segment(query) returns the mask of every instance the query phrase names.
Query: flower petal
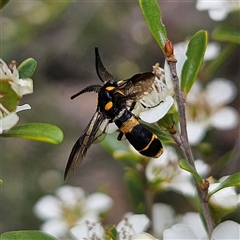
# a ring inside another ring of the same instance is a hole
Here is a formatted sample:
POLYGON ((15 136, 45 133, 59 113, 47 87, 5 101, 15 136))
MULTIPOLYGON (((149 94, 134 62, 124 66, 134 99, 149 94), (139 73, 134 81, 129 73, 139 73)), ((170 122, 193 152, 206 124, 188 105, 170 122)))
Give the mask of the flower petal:
POLYGON ((34 206, 33 210, 36 216, 37 216, 41 219, 44 220, 52 218, 57 218, 61 216, 61 206, 60 208, 61 203, 57 198, 50 195, 46 195, 38 200, 38 201, 34 206))
POLYGON ((14 112, 10 113, 10 114, 6 116, 1 119, 0 120, 0 134, 5 130, 9 130, 11 128, 18 122, 19 118, 15 112, 14 112))
POLYGON ((148 123, 154 123, 156 122, 163 117, 164 117, 169 110, 173 104, 174 103, 174 99, 170 96, 167 96, 164 102, 161 102, 157 107, 151 108, 148 110, 140 113, 140 118, 144 121, 148 123))
POLYGON ((206 124, 199 122, 200 123, 194 122, 187 122, 187 128, 189 143, 193 146, 195 146, 199 144, 200 142, 205 136, 207 129, 207 128, 206 124))
POLYGON ((73 236, 78 239, 103 239, 104 234, 104 230, 100 223, 98 222, 91 222, 87 221, 83 223, 72 228, 70 231, 73 236), (94 238, 91 237, 95 236, 94 237, 94 238))
MULTIPOLYGON (((209 200, 209 204, 214 206, 216 207, 220 207, 222 208, 231 210, 236 208, 238 203, 238 198, 237 194, 234 189, 234 187, 228 187, 223 189, 222 189, 214 194, 213 194, 209 200)), ((211 191, 215 189, 220 183, 214 183, 209 185, 209 191, 211 191)))
POLYGON ((227 15, 228 15, 228 11, 225 9, 212 9, 214 10, 209 10, 209 16, 210 16, 212 20, 218 21, 222 21, 222 20, 226 19, 227 15))
POLYGON ((219 55, 221 49, 220 44, 219 44, 216 42, 211 42, 209 43, 208 43, 204 57, 205 62, 206 61, 214 59, 219 55))
POLYGON ((225 105, 231 102, 236 97, 237 91, 235 84, 233 82, 223 78, 217 78, 215 79, 207 85, 206 90, 206 94, 207 92, 206 98, 209 104, 213 106, 218 106, 225 105))
POLYGON ((41 230, 54 236, 60 238, 60 237, 64 237, 66 236, 68 231, 68 227, 66 223, 59 219, 52 219, 47 221, 41 226, 41 230))
POLYGON ((183 215, 181 222, 183 224, 191 228, 191 231, 192 229, 195 235, 196 235, 198 239, 207 239, 207 234, 204 227, 201 219, 199 213, 193 212, 187 212, 187 213, 183 215))
POLYGON ((210 119, 211 125, 216 128, 220 130, 224 130, 231 129, 235 128, 238 124, 239 122, 239 116, 237 111, 233 108, 228 106, 229 107, 225 107, 213 114, 210 119))
POLYGON ((122 221, 121 220, 117 226, 117 229, 119 233, 122 229, 126 228, 126 231, 132 231, 127 233, 129 234, 132 234, 133 232, 136 234, 140 233, 146 230, 150 225, 150 221, 146 215, 144 214, 132 214, 134 215, 126 216, 122 221), (131 225, 131 229, 130 230, 128 226, 126 226, 126 221, 131 225))
POLYGON ((91 211, 96 211, 98 213, 104 212, 110 209, 113 205, 113 201, 108 195, 101 193, 94 193, 90 195, 89 195, 86 201, 86 208, 91 211))
POLYGON ((169 205, 161 203, 156 203, 153 205, 152 212, 152 227, 153 229, 154 235, 158 236, 162 236, 163 230, 171 226, 174 221, 175 215, 174 209, 169 205))
POLYGON ((144 232, 139 234, 134 235, 129 239, 131 240, 159 240, 155 238, 151 235, 147 233, 144 232))
POLYGON ((16 112, 21 112, 19 111, 27 110, 31 109, 31 106, 29 104, 25 104, 21 106, 17 106, 16 112))
POLYGON ((33 83, 32 79, 28 78, 29 79, 19 79, 18 83, 19 87, 20 94, 22 95, 29 94, 33 92, 33 83))
POLYGON ((240 225, 237 223, 233 221, 228 220, 228 221, 223 222, 218 225, 213 231, 211 236, 211 240, 218 239, 230 239, 232 240, 237 239, 235 240, 239 239, 240 235, 240 225))
POLYGON ((12 79, 12 74, 6 63, 1 59, 0 60, 0 79, 12 79))
POLYGON ((163 233, 163 240, 182 239, 189 239, 194 240, 192 239, 197 239, 196 236, 190 227, 187 226, 182 224, 177 224, 171 227, 172 228, 166 229, 163 233))
POLYGON ((79 187, 66 186, 62 186, 56 190, 56 196, 57 196, 63 201, 64 205, 68 206, 69 207, 73 207, 77 204, 81 204, 85 199, 85 194, 83 190, 79 187))
POLYGON ((201 159, 197 159, 196 161, 195 159, 195 164, 197 171, 200 176, 207 177, 211 169, 211 167, 202 160, 201 159))

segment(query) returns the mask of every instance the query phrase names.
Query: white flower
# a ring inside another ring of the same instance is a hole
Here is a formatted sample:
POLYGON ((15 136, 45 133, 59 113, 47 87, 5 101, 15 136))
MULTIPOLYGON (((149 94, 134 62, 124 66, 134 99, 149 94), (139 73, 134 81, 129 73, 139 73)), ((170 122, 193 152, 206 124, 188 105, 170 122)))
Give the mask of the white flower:
POLYGON ((1 59, 0 60, 0 79, 3 80, 8 80, 12 87, 12 88, 18 95, 20 97, 23 95, 32 93, 33 91, 33 86, 32 79, 19 79, 19 75, 18 71, 16 67, 16 63, 14 62, 12 62, 11 67, 11 69, 9 68, 5 62, 1 59))
MULTIPOLYGON (((236 192, 234 187, 228 187, 220 190, 213 194, 209 200, 209 204, 220 210, 219 208, 228 210, 232 211, 236 209, 238 202, 239 204, 238 196, 236 192)), ((210 192, 217 188, 220 184, 221 183, 211 183, 209 187, 209 192, 210 192)))
MULTIPOLYGON (((211 240, 222 239, 228 239, 235 240, 239 239, 240 226, 238 223, 231 221, 227 221, 220 223, 213 231, 211 236, 211 240)), ((177 224, 166 230, 163 233, 163 240, 184 239, 190 239, 192 240, 197 239, 195 240, 200 239, 194 232, 190 227, 183 224, 177 224)), ((206 236, 205 239, 207 239, 206 236)))
POLYGON ((155 236, 162 237, 162 234, 165 229, 168 228, 173 225, 174 222, 175 224, 175 220, 176 218, 174 209, 169 205, 161 203, 154 203, 152 209, 152 229, 155 236))
POLYGON ((189 227, 190 227, 193 232, 197 237, 198 239, 202 239, 206 238, 207 234, 203 224, 200 216, 199 213, 195 212, 188 212, 181 216, 181 218, 180 223, 185 225, 189 227))
POLYGON ((196 6, 197 10, 201 11, 204 10, 208 10, 210 18, 216 21, 220 21, 226 19, 227 15, 232 11, 240 8, 239 1, 229 0, 220 0, 222 1, 216 0, 211 0, 213 1, 205 0, 198 0, 196 6))
POLYGON ((103 239, 105 232, 100 222, 91 222, 87 220, 88 221, 83 222, 80 224, 72 228, 70 231, 73 237, 78 239, 87 240, 99 240, 103 239))
POLYGON ((116 228, 118 232, 119 236, 119 240, 127 240, 131 239, 134 235, 141 233, 148 229, 148 228, 150 225, 150 221, 146 215, 142 214, 132 214, 128 213, 130 214, 126 214, 123 220, 118 224, 116 228))
POLYGON ((233 221, 228 220, 228 221, 223 222, 218 225, 213 231, 211 236, 211 240, 220 239, 230 239, 232 240, 237 239, 235 240, 239 239, 240 235, 240 224, 237 223, 233 221))
POLYGON ((188 95, 186 103, 187 106, 186 109, 187 126, 189 141, 191 145, 196 145, 205 137, 206 131, 212 127, 221 130, 225 130, 234 128, 238 125, 239 119, 237 111, 233 108, 225 105, 231 102, 235 97, 237 93, 235 85, 231 81, 222 78, 218 78, 208 83, 205 89, 203 89, 200 83, 196 81, 193 85, 191 90, 188 95))
POLYGON ((21 111, 31 109, 30 105, 26 104, 25 104, 21 106, 17 106, 17 108, 15 112, 9 112, 0 102, 0 135, 4 130, 8 130, 12 128, 18 122, 19 118, 17 114, 16 113, 21 111))
MULTIPOLYGON (((178 162, 179 158, 174 148, 166 146, 162 155, 158 158, 152 158, 148 164, 146 168, 146 177, 152 184, 157 185, 161 189, 170 189, 181 194, 189 196, 195 196, 195 187, 193 186, 191 174, 184 170, 179 167, 178 162)), ((210 169, 210 167, 201 160, 195 160, 196 168, 199 174, 203 176, 207 175, 210 169)))
POLYGON ((11 128, 18 122, 19 118, 16 113, 23 110, 30 109, 30 105, 26 104, 22 106, 17 106, 22 95, 32 93, 33 91, 33 85, 31 79, 19 79, 19 74, 16 68, 16 64, 14 61, 11 65, 11 70, 1 58, 0 60, 0 134, 5 130, 7 130, 11 128))
MULTIPOLYGON (((183 65, 186 59, 186 53, 189 42, 190 41, 184 41, 186 42, 181 42, 174 44, 174 53, 177 60, 177 72, 180 78, 180 76, 183 65)), ((215 42, 209 42, 206 49, 204 57, 204 60, 207 61, 215 59, 219 54, 221 49, 219 43, 215 42)))
POLYGON ((53 235, 57 237, 64 237, 70 229, 77 225, 80 225, 89 221, 96 222, 100 213, 107 211, 111 207, 113 203, 112 199, 108 196, 104 194, 100 193, 94 193, 86 197, 83 190, 79 187, 63 186, 56 190, 56 197, 49 195, 43 197, 35 204, 34 209, 34 213, 41 219, 45 221, 41 227, 41 231, 42 230, 53 235))
POLYGON ((163 240, 168 240, 179 239, 183 240, 184 239, 189 239, 194 240, 192 239, 197 239, 196 235, 194 233, 191 228, 185 225, 181 224, 175 224, 177 225, 173 225, 171 228, 164 230, 163 235, 163 240))
POLYGON ((199 213, 193 212, 188 212, 183 215, 176 215, 174 209, 170 206, 166 204, 159 203, 155 203, 153 207, 152 212, 152 218, 153 222, 152 227, 154 235, 162 239, 164 231, 166 235, 165 230, 171 228, 174 224, 179 223, 177 224, 185 225, 186 227, 191 229, 190 231, 197 236, 198 239, 202 239, 206 237, 207 235, 200 217, 199 213))
MULTIPOLYGON (((133 111, 132 112, 137 116, 138 116, 144 121, 148 123, 152 123, 156 122, 163 117, 164 117, 173 104, 174 100, 171 95, 173 95, 173 90, 170 76, 165 75, 164 70, 157 65, 153 66, 153 71, 155 75, 155 80, 153 85, 152 86, 152 91, 144 96, 136 105, 133 111)), ((165 64, 165 68, 168 68, 168 64, 165 64)))
POLYGON ((147 233, 143 233, 145 232, 138 234, 137 234, 131 237, 130 240, 157 240, 159 239, 155 238, 151 235, 147 233))

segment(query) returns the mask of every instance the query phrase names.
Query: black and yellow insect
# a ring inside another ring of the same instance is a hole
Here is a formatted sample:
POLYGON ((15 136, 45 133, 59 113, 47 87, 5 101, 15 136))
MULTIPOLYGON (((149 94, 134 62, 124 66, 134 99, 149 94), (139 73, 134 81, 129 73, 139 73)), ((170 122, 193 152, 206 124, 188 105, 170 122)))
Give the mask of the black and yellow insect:
POLYGON ((98 93, 98 102, 96 111, 88 125, 74 145, 69 157, 65 171, 64 179, 68 179, 74 173, 76 168, 82 161, 85 158, 87 151, 93 142, 97 140, 103 133, 109 123, 115 123, 120 132, 117 140, 121 140, 123 135, 125 135, 130 144, 140 153, 145 156, 152 157, 159 157, 163 151, 162 145, 157 136, 144 127, 138 120, 131 111, 138 100, 142 98, 148 92, 152 91, 151 87, 155 79, 154 74, 150 72, 140 73, 135 75, 129 79, 120 81, 116 81, 112 75, 107 71, 103 65, 98 52, 97 47, 95 50, 97 75, 104 84, 102 85, 90 85, 71 97, 72 99, 86 92, 94 92, 98 93))

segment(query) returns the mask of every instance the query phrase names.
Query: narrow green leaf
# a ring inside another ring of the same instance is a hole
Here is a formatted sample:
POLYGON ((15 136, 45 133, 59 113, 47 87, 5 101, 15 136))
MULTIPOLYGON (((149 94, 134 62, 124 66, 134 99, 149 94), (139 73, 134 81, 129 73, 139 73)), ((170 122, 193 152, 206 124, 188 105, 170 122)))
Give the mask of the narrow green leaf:
POLYGON ((3 182, 2 179, 0 179, 0 186, 3 182))
POLYGON ((36 60, 32 58, 29 58, 27 59, 21 63, 18 67, 19 75, 20 78, 31 78, 31 77, 35 71, 37 64, 36 60))
POLYGON ((9 130, 8 131, 4 131, 2 135, 0 135, 0 137, 16 137, 25 138, 33 140, 45 142, 54 144, 58 144, 62 142, 63 138, 63 133, 60 128, 54 125, 45 123, 30 123, 28 124, 27 124, 15 126, 9 130))
POLYGON ((139 214, 145 213, 146 211, 146 206, 145 195, 145 191, 142 178, 139 172, 136 170, 132 168, 126 168, 126 172, 124 177, 128 187, 129 192, 131 195, 135 208, 135 212, 139 214))
POLYGON ((220 184, 219 184, 217 188, 216 188, 208 194, 207 199, 208 199, 214 194, 220 190, 227 187, 238 186, 240 186, 240 172, 238 172, 236 173, 232 175, 231 175, 220 184))
POLYGON ((25 230, 23 231, 16 231, 6 232, 1 234, 0 237, 1 240, 56 240, 58 239, 46 233, 40 232, 42 231, 29 230, 25 230))
POLYGON ((156 0, 139 0, 140 7, 148 27, 152 34, 162 50, 164 53, 164 49, 167 38, 167 35, 165 27, 162 22, 162 15, 161 10, 156 0))
POLYGON ((201 67, 204 57, 205 51, 207 46, 208 36, 207 32, 203 30, 201 30, 192 36, 188 45, 188 48, 186 54, 187 58, 183 66, 182 72, 181 75, 181 90, 184 92, 185 96, 187 95, 196 79, 198 73, 201 67))
POLYGON ((215 40, 220 41, 225 41, 234 43, 239 44, 240 44, 240 33, 239 29, 235 29, 228 25, 221 25, 214 29, 214 30, 212 34, 212 38, 215 40))
POLYGON ((193 167, 184 159, 181 159, 179 162, 179 164, 180 168, 181 168, 191 173, 199 184, 201 185, 203 184, 203 180, 193 167))

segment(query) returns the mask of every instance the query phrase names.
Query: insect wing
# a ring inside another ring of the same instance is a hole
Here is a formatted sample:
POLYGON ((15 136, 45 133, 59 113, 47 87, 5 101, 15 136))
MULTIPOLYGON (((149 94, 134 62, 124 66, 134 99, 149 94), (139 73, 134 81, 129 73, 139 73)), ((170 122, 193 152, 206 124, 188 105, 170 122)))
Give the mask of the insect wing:
POLYGON ((136 101, 139 100, 144 97, 144 96, 152 91, 152 86, 154 82, 155 78, 154 74, 150 72, 146 72, 144 73, 140 73, 136 74, 129 79, 118 81, 118 90, 121 90, 124 94, 122 98, 123 100, 125 97, 125 100, 132 100, 136 101))
POLYGON ((96 46, 95 51, 95 62, 97 74, 101 81, 105 83, 109 81, 110 80, 114 79, 114 77, 107 71, 102 62, 99 54, 98 48, 96 46))
POLYGON ((76 142, 73 147, 69 157, 65 171, 64 178, 66 180, 70 178, 74 173, 76 169, 81 163, 85 157, 87 152, 87 151, 94 141, 104 134, 103 133, 100 129, 100 125, 101 127, 101 129, 105 129, 107 127, 102 127, 101 125, 106 125, 108 124, 108 122, 103 114, 97 110, 92 118, 90 122, 80 137, 76 142))

